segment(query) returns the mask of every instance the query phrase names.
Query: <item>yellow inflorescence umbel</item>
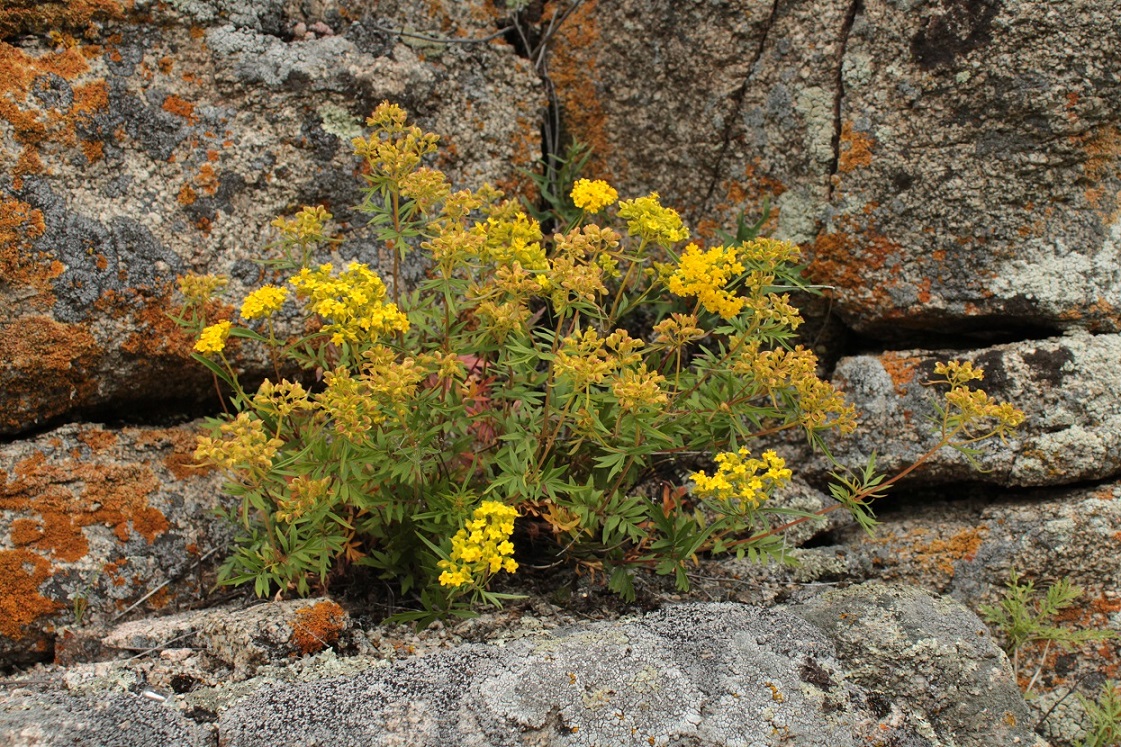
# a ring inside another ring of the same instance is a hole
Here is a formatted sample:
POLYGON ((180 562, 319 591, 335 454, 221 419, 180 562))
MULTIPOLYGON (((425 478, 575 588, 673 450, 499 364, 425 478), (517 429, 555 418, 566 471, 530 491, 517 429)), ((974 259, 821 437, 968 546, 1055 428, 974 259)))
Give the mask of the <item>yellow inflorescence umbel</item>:
POLYGON ((513 532, 514 520, 518 515, 516 509, 496 501, 484 501, 474 511, 472 516, 452 539, 452 550, 449 560, 440 560, 437 566, 443 570, 439 578, 440 585, 455 587, 469 584, 477 577, 485 577, 502 570, 512 574, 519 566, 512 556, 515 549, 509 539, 513 532))
POLYGON ((718 247, 702 252, 697 245, 690 243, 680 258, 679 266, 668 279, 667 284, 670 291, 679 296, 695 296, 708 311, 719 315, 725 319, 731 319, 742 311, 745 300, 728 291, 726 286, 746 269, 737 257, 736 249, 732 247, 718 247))
POLYGON ((332 264, 324 264, 314 270, 306 268, 288 281, 295 287, 299 297, 308 299, 308 308, 328 321, 323 330, 331 336, 331 341, 338 346, 344 342, 361 343, 376 341, 380 336, 394 332, 406 332, 409 327, 407 318, 396 305, 385 301, 387 290, 382 280, 365 264, 353 262, 337 277, 332 275, 332 264))
POLYGON ((299 242, 315 241, 321 239, 325 222, 334 217, 321 206, 305 206, 291 218, 278 217, 270 224, 275 228, 279 229, 284 237, 289 240, 299 242))
POLYGON ((571 192, 571 197, 575 206, 592 214, 598 213, 606 207, 616 202, 618 198, 618 192, 606 182, 601 180, 578 179, 575 183, 571 192))
POLYGON ((756 508, 776 490, 789 483, 793 473, 785 465, 785 461, 772 450, 765 451, 760 459, 751 458, 750 453, 745 447, 736 452, 723 452, 714 457, 719 469, 711 477, 702 471, 691 475, 697 496, 728 502, 737 502, 745 508, 756 508))
POLYGON ((221 321, 203 329, 198 340, 195 344, 194 348, 197 352, 204 353, 221 353, 224 349, 232 326, 229 321, 221 321))
POLYGON ((689 231, 684 225, 678 213, 672 209, 660 205, 658 193, 654 192, 648 196, 620 202, 618 214, 623 219, 627 221, 629 233, 651 242, 666 246, 682 241, 689 238, 689 231))
POLYGON ((249 294, 245 299, 240 310, 241 316, 245 319, 265 318, 273 315, 283 306, 288 294, 288 289, 271 285, 265 285, 249 294))

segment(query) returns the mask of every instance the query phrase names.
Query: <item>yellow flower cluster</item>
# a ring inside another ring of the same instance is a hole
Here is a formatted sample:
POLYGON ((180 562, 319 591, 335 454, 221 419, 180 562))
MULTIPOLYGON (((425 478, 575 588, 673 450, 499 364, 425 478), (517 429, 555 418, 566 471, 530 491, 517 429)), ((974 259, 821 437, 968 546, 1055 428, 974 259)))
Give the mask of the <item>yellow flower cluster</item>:
POLYGON ((571 197, 575 206, 595 215, 608 206, 615 203, 618 198, 618 192, 606 182, 601 180, 578 179, 575 183, 571 192, 571 197))
POLYGON ((992 429, 989 435, 998 434, 1003 437, 1008 430, 1019 426, 1024 420, 1024 413, 1007 402, 998 402, 984 391, 970 388, 967 382, 983 380, 983 370, 974 367, 971 362, 950 361, 935 363, 935 374, 946 377, 943 381, 934 383, 946 383, 951 387, 944 397, 953 412, 949 417, 953 422, 964 426, 968 435, 975 435, 971 429, 981 426, 992 429))
POLYGON ((265 285, 249 294, 245 299, 240 310, 241 316, 245 319, 265 318, 273 315, 283 306, 288 294, 288 289, 271 285, 265 285))
POLYGON ((400 362, 396 361, 396 354, 388 347, 379 345, 363 353, 364 361, 361 368, 361 381, 372 402, 376 404, 378 411, 371 410, 371 418, 376 423, 384 422, 386 418, 384 411, 391 411, 400 418, 406 415, 409 401, 415 397, 417 386, 431 373, 417 364, 415 359, 407 358, 400 362))
POLYGON ((661 389, 661 385, 666 379, 657 372, 648 372, 645 364, 641 364, 637 369, 627 369, 621 372, 612 385, 612 391, 622 409, 629 411, 646 410, 664 406, 668 403, 668 395, 661 389))
POLYGON ((517 263, 527 270, 545 270, 548 266, 545 252, 540 242, 543 237, 538 223, 521 212, 507 209, 502 209, 488 217, 485 223, 476 223, 474 232, 485 237, 480 254, 481 258, 501 265, 517 263))
POLYGON ((449 560, 439 560, 438 567, 442 569, 438 582, 443 586, 457 587, 472 583, 477 576, 484 578, 501 570, 511 573, 516 572, 518 565, 512 556, 514 548, 509 539, 513 532, 515 519, 518 515, 517 510, 496 501, 484 501, 474 511, 472 517, 452 538, 452 550, 449 560))
POLYGON ((725 319, 732 319, 740 313, 745 301, 726 289, 746 268, 737 258, 735 247, 719 247, 703 252, 695 243, 690 243, 681 256, 678 267, 668 279, 667 286, 673 294, 684 297, 695 295, 707 311, 720 315, 725 319))
POLYGON ((359 343, 375 341, 382 335, 398 331, 406 332, 409 326, 407 318, 396 305, 385 301, 387 293, 384 283, 366 264, 350 263, 345 271, 334 278, 332 264, 324 264, 314 271, 306 267, 288 281, 296 288, 298 297, 309 299, 308 307, 329 322, 324 328, 334 344, 340 345, 344 342, 359 343))
POLYGON ((728 502, 737 502, 740 507, 747 509, 756 508, 778 489, 788 484, 793 474, 785 465, 785 461, 772 450, 765 451, 760 459, 750 458, 750 452, 744 447, 737 452, 724 452, 716 455, 715 460, 718 466, 717 472, 711 477, 702 471, 691 475, 697 496, 728 502))
POLYGON ((856 427, 856 411, 854 406, 846 403, 842 394, 830 383, 817 377, 817 356, 800 345, 792 349, 760 350, 760 341, 752 340, 742 346, 731 367, 757 395, 766 396, 776 403, 791 398, 797 406, 797 423, 808 430, 835 428, 842 433, 852 433, 856 427))
POLYGON ((378 176, 399 183, 418 168, 424 155, 434 152, 440 137, 433 133, 425 133, 419 127, 406 125, 407 113, 398 105, 382 102, 366 121, 366 125, 375 129, 368 138, 353 138, 354 154, 364 158, 371 171, 378 176))
POLYGON ((228 279, 222 276, 189 274, 179 278, 178 285, 181 292, 189 304, 201 305, 210 301, 216 293, 228 284, 228 279))
POLYGON ((258 475, 263 474, 271 468, 273 459, 285 442, 275 438, 270 438, 262 421, 246 412, 242 412, 233 420, 220 425, 220 431, 225 437, 219 440, 208 437, 199 437, 194 457, 201 463, 210 464, 228 470, 248 468, 251 472, 258 475))
POLYGON ((697 317, 690 314, 686 315, 674 313, 653 327, 655 335, 655 342, 675 350, 681 349, 690 343, 704 338, 706 334, 704 330, 697 326, 697 317))
POLYGON ((626 330, 619 329, 603 339, 594 328, 587 328, 581 333, 577 333, 564 338, 554 360, 554 370, 557 378, 571 383, 574 391, 579 392, 587 390, 590 386, 602 384, 609 375, 619 370, 636 366, 641 361, 641 355, 637 352, 644 344, 641 339, 631 338, 626 330))
POLYGON ((221 353, 224 349, 232 326, 229 321, 221 321, 203 329, 198 340, 194 345, 194 349, 198 352, 205 354, 212 353, 221 353))
POLYGON ((268 415, 276 417, 286 417, 297 411, 305 411, 313 409, 313 405, 306 390, 301 383, 283 380, 275 384, 265 378, 252 398, 254 409, 260 414, 268 415))
POLYGON ((275 516, 277 521, 291 524, 309 512, 327 495, 332 481, 332 477, 325 477, 317 479, 302 475, 291 480, 287 485, 288 496, 279 500, 275 516))
POLYGON ((373 425, 373 418, 368 411, 371 404, 360 381, 351 376, 349 370, 344 367, 340 367, 332 371, 325 372, 324 377, 326 388, 315 395, 315 401, 323 415, 334 425, 335 430, 338 434, 354 441, 360 440, 373 425))
POLYGON ((322 239, 324 223, 334 217, 321 206, 305 206, 291 218, 277 217, 270 225, 280 230, 285 239, 301 243, 316 241, 322 239))
POLYGON ((439 203, 447 198, 450 193, 450 188, 445 175, 442 171, 425 167, 421 167, 402 178, 400 187, 402 196, 412 200, 421 213, 427 215, 432 212, 439 203))
POLYGON ((620 202, 618 213, 620 217, 627 221, 629 234, 638 236, 645 240, 667 247, 688 238, 690 234, 677 212, 660 204, 658 193, 654 192, 648 196, 620 202))

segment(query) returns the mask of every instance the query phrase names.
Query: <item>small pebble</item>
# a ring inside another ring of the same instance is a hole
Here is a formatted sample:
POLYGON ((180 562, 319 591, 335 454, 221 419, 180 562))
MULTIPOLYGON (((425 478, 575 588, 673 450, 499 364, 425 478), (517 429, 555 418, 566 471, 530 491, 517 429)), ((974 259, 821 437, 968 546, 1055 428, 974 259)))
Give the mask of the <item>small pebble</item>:
POLYGON ((297 22, 292 29, 292 33, 295 38, 303 38, 307 32, 307 25, 303 22, 297 22))
POLYGON ((182 662, 194 654, 194 650, 189 648, 175 648, 163 650, 160 654, 160 658, 174 662, 182 662))
POLYGON ((330 27, 322 21, 316 21, 310 25, 310 30, 314 32, 321 37, 326 36, 332 36, 334 33, 330 27))

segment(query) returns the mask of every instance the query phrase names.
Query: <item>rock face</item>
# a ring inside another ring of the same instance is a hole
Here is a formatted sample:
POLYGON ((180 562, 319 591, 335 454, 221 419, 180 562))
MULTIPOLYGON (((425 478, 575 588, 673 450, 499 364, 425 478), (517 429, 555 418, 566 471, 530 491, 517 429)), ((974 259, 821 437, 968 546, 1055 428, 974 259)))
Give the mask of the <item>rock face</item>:
POLYGON ((103 624, 152 592, 140 609, 151 610, 188 602, 205 592, 197 572, 199 562, 214 554, 211 550, 229 541, 230 525, 213 514, 218 504, 219 481, 216 474, 201 474, 193 466, 195 427, 105 429, 98 426, 69 425, 36 438, 0 447, 0 566, 4 580, 0 600, 0 657, 9 665, 52 657, 57 626, 103 624))
POLYGON ((982 471, 973 468, 964 456, 950 449, 942 449, 916 476, 926 483, 947 483, 977 480, 1007 486, 1067 485, 1121 474, 1121 370, 1121 337, 1115 334, 1094 335, 1075 331, 1066 336, 969 350, 899 351, 843 358, 834 369, 834 382, 861 413, 861 426, 853 436, 836 440, 834 454, 844 463, 857 467, 874 451, 880 469, 890 474, 907 466, 940 441, 935 404, 947 388, 925 385, 935 379, 934 364, 954 359, 971 361, 986 372, 983 381, 973 383, 999 400, 1012 402, 1027 415, 1014 437, 985 444, 978 459, 982 471))
POLYGON ((763 194, 777 196, 777 233, 808 247, 815 279, 836 289, 837 310, 848 324, 868 334, 898 339, 916 331, 1060 329, 1074 326, 1099 331, 1119 330, 1116 258, 1121 239, 1118 205, 1121 108, 1121 28, 1114 22, 1121 5, 1090 0, 1058 5, 1040 0, 914 2, 910 0, 818 0, 792 3, 749 0, 707 4, 662 2, 587 2, 563 31, 550 65, 569 130, 598 149, 597 167, 629 193, 656 190, 698 222, 726 219, 743 207, 756 211, 763 194))
MULTIPOLYGON (((623 745, 657 744, 842 746, 864 744, 871 737, 895 744, 1000 746, 1044 744, 1023 726, 1028 715, 1002 655, 975 616, 954 603, 914 590, 875 585, 806 602, 783 612, 729 604, 673 605, 640 618, 588 625, 495 646, 469 645, 344 677, 283 686, 257 681, 255 691, 220 714, 214 734, 227 747, 324 744, 623 745)), ((0 720, 15 738, 7 745, 56 745, 44 728, 28 740, 30 708, 41 702, 66 736, 100 734, 119 706, 136 696, 116 694, 97 709, 85 698, 58 694, 34 695, 25 691, 0 701, 0 720)), ((179 729, 184 745, 205 743, 189 737, 191 723, 168 707, 146 728, 179 729)), ((141 744, 128 733, 105 744, 141 744)))
POLYGON ((319 2, 315 18, 289 14, 283 2, 95 3, 102 10, 80 18, 53 7, 7 12, 0 53, 5 71, 0 96, 0 273, 0 343, 7 352, 0 367, 0 436, 88 413, 203 396, 210 379, 187 360, 191 344, 168 319, 175 276, 190 271, 229 274, 235 294, 261 276, 252 260, 272 237, 270 220, 306 204, 326 204, 339 218, 335 230, 354 237, 344 256, 378 264, 378 247, 351 222, 359 184, 350 142, 376 104, 388 98, 405 105, 421 125, 445 135, 446 160, 440 165, 456 183, 475 185, 486 179, 506 187, 518 185, 517 169, 538 157, 539 83, 530 66, 503 43, 412 46, 376 29, 422 25, 439 29, 444 21, 475 37, 493 31, 497 13, 484 2, 428 4, 395 16, 319 2))

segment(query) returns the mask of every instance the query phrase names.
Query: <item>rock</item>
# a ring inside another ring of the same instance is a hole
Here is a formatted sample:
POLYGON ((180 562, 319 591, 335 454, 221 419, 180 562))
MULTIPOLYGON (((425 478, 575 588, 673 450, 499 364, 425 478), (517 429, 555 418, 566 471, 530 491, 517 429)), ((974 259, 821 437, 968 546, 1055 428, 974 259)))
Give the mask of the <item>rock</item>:
POLYGON ((1121 242, 1118 213, 1121 83, 1111 72, 1121 66, 1117 0, 1083 0, 1058 6, 1043 0, 919 3, 908 0, 823 0, 793 4, 740 0, 713 5, 660 2, 585 2, 560 32, 548 64, 570 133, 595 147, 594 175, 613 179, 626 196, 658 190, 667 203, 681 208, 703 236, 729 223, 742 208, 757 214, 763 195, 774 196, 778 236, 807 245, 814 280, 836 288, 837 311, 848 324, 871 336, 897 338, 916 332, 1058 330, 1073 327, 1102 331, 1121 330, 1121 295, 1113 259, 1121 242))
MULTIPOLYGON (((37 437, 0 447, 0 563, 5 581, 0 601, 0 659, 4 666, 52 657, 55 629, 64 623, 78 628, 103 625, 152 592, 140 609, 153 610, 198 598, 202 593, 198 565, 214 554, 210 550, 229 541, 230 528, 215 516, 219 479, 216 473, 202 474, 192 466, 196 426, 109 429, 91 425, 68 425, 37 437)), ((86 646, 73 630, 62 642, 75 657, 80 655, 73 646, 86 646)))
POLYGON ((36 747, 50 745, 67 745, 87 747, 150 747, 154 745, 181 747, 203 747, 211 743, 207 738, 206 729, 163 704, 143 696, 126 692, 110 693, 98 698, 82 698, 63 694, 43 693, 22 690, 0 697, 0 744, 4 747, 36 747))
POLYGON ((182 613, 159 619, 137 621, 119 626, 102 640, 103 646, 130 651, 161 650, 187 639, 193 651, 203 651, 219 665, 227 667, 241 678, 252 675, 259 665, 283 663, 293 657, 319 652, 336 645, 352 624, 348 615, 335 601, 324 599, 261 603, 244 610, 215 610, 182 613))
MULTIPOLYGON (((233 304, 262 277, 253 260, 274 236, 269 222, 306 204, 325 204, 337 217, 331 229, 351 239, 342 256, 378 265, 380 248, 366 227, 349 212, 360 194, 350 139, 362 131, 364 119, 385 98, 405 105, 421 126, 444 135, 445 152, 439 163, 457 185, 474 187, 487 180, 511 189, 526 183, 516 170, 539 156, 539 82, 531 67, 500 39, 488 44, 454 45, 423 53, 367 28, 379 22, 398 29, 394 19, 344 20, 338 8, 312 23, 313 30, 329 21, 336 34, 288 44, 288 3, 178 1, 170 3, 137 2, 131 14, 112 1, 89 29, 78 19, 55 33, 0 40, 6 74, 0 89, 0 195, 4 216, 0 224, 0 342, 8 352, 0 366, 0 435, 10 435, 79 417, 95 419, 107 411, 211 398, 211 376, 188 359, 192 344, 167 317, 178 301, 172 289, 177 276, 187 272, 228 273, 233 304)), ((494 12, 475 2, 449 4, 468 34, 493 30, 494 12)), ((250 376, 266 370, 263 358, 243 352, 235 356, 250 376)), ((434 4, 407 11, 439 26, 434 4)), ((35 12, 28 11, 14 33, 37 29, 35 12)), ((236 313, 228 303, 218 313, 236 313)))
POLYGON ((1044 745, 1033 731, 1029 711, 1010 672, 1006 658, 981 620, 966 608, 949 599, 935 597, 917 587, 877 585, 873 583, 825 593, 807 601, 787 609, 823 630, 833 644, 849 681, 866 689, 866 703, 882 717, 894 715, 932 743, 970 747, 985 745, 1044 745))
POLYGON ((937 351, 889 351, 878 355, 852 356, 839 361, 833 379, 860 412, 861 426, 853 436, 834 440, 835 454, 842 463, 857 467, 875 451, 880 469, 890 474, 907 466, 939 441, 932 401, 940 397, 939 390, 923 384, 934 379, 934 363, 956 359, 969 360, 985 370, 985 379, 972 384, 1026 412, 1026 422, 1003 444, 998 438, 982 444, 978 472, 960 453, 944 448, 915 475, 918 481, 930 483, 978 480, 1007 487, 1061 485, 1121 475, 1121 382, 1116 362, 1121 358, 1121 335, 1074 332, 1063 337, 1014 343, 973 350, 937 351))
MULTIPOLYGON (((807 600, 784 611, 729 604, 675 604, 642 617, 583 625, 507 641, 504 646, 474 644, 362 670, 351 665, 349 674, 285 686, 263 677, 241 683, 241 699, 220 712, 211 737, 230 747, 324 744, 633 745, 689 743, 699 745, 857 745, 872 737, 892 744, 961 745, 1044 745, 1025 727, 1027 710, 1013 683, 1006 662, 975 616, 951 601, 899 587, 875 585, 807 600)), ((29 702, 47 702, 56 711, 82 714, 90 729, 107 728, 94 703, 116 704, 135 697, 119 693, 111 698, 73 682, 71 693, 21 694, 0 700, 0 718, 10 734, 23 725, 21 710, 29 702)), ((166 709, 212 724, 203 692, 167 697, 166 709)), ((9 744, 62 744, 46 738, 9 744)))
MULTIPOLYGON (((1038 721, 1055 701, 1075 689, 1089 696, 1104 679, 1117 679, 1121 650, 1121 597, 1116 584, 1121 575, 1121 484, 1109 483, 1094 487, 1036 490, 1028 492, 937 490, 885 500, 875 508, 882 522, 871 540, 853 527, 835 532, 816 549, 801 552, 814 555, 805 565, 824 570, 817 576, 835 581, 878 579, 946 594, 973 610, 1000 603, 1012 570, 1035 585, 1037 596, 1062 578, 1082 589, 1082 595, 1052 623, 1076 631, 1112 631, 1116 637, 1068 649, 1036 643, 1025 646, 1019 684, 1025 688, 1040 667, 1034 689, 1042 698, 1032 701, 1038 721), (825 565, 818 555, 833 561, 825 565)), ((1070 725, 1054 715, 1045 722, 1049 733, 1057 737, 1070 725)), ((1064 718, 1077 724, 1082 717, 1074 697, 1067 698, 1073 711, 1064 718)))

